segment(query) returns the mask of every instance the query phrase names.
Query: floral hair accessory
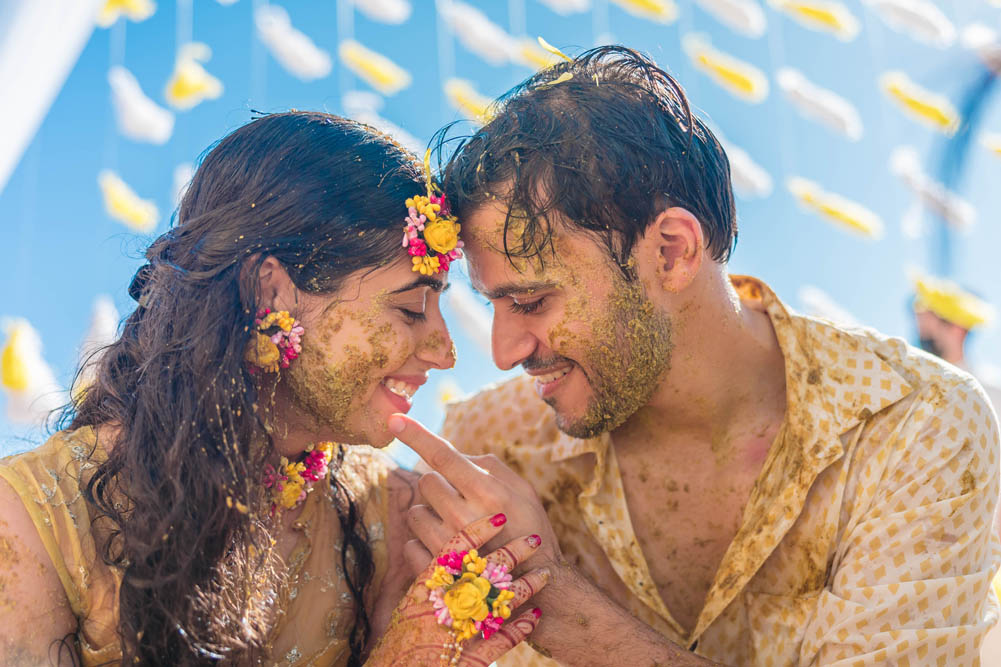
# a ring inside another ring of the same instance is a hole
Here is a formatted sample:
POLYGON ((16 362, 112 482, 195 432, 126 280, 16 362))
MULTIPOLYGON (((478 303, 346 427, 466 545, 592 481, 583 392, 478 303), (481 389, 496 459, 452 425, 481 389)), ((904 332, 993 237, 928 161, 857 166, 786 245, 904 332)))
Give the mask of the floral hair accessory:
POLYGON ((425 154, 424 164, 427 194, 408 198, 405 203, 408 211, 402 245, 412 258, 413 270, 429 276, 442 271, 448 271, 451 262, 461 258, 463 243, 458 237, 461 227, 451 214, 447 200, 431 179, 430 164, 430 149, 425 154))
POLYGON ((466 551, 450 552, 438 558, 434 572, 424 583, 431 590, 429 596, 438 623, 450 627, 458 643, 479 634, 486 640, 511 616, 510 602, 515 596, 510 590, 512 579, 507 566, 489 563, 478 555, 476 549, 466 551))
POLYGON ((272 311, 269 307, 258 311, 255 321, 256 331, 246 350, 245 358, 247 362, 268 372, 276 372, 281 368, 288 368, 291 361, 295 360, 301 352, 301 338, 304 333, 302 325, 290 315, 288 311, 272 311))
POLYGON ((312 491, 314 484, 327 476, 335 445, 331 442, 323 442, 313 446, 309 446, 304 461, 290 462, 285 456, 281 457, 277 470, 271 464, 265 465, 264 484, 265 488, 270 489, 272 494, 271 513, 272 517, 278 510, 289 510, 295 508, 312 491))

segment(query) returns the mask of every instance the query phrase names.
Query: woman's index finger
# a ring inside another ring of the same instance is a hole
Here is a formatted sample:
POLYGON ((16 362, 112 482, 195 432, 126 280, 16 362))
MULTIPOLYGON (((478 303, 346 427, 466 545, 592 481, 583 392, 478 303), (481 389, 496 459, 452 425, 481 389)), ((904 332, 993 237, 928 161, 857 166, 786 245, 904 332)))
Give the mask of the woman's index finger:
POLYGON ((430 468, 438 472, 456 488, 463 493, 482 481, 483 470, 455 448, 446 440, 431 432, 418 422, 401 414, 390 415, 388 423, 390 431, 402 442, 415 451, 426 463, 430 468))

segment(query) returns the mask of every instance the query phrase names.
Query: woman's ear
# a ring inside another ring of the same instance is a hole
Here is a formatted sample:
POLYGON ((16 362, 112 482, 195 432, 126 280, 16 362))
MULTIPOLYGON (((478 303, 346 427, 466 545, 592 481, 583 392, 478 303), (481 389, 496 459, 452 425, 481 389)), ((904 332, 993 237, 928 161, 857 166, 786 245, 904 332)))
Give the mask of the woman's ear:
POLYGON ((648 227, 644 235, 642 245, 647 261, 653 261, 655 265, 657 282, 666 291, 676 293, 686 288, 699 272, 704 259, 705 241, 702 226, 698 219, 687 209, 679 207, 671 207, 661 212, 648 227))
POLYGON ((260 301, 259 306, 264 307, 270 307, 276 310, 288 310, 290 305, 295 303, 295 286, 280 262, 272 256, 268 256, 262 261, 258 270, 258 292, 260 301))

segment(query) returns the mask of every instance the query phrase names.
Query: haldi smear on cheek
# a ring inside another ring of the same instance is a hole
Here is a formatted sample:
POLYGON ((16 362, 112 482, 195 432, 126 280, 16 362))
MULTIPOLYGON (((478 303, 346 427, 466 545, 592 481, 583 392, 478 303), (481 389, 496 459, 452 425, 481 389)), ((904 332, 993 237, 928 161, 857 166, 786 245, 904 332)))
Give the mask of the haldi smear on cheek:
POLYGON ((297 364, 293 365, 285 375, 293 401, 312 416, 318 423, 332 428, 353 439, 361 438, 361 434, 353 431, 350 424, 371 423, 372 414, 364 414, 352 421, 354 411, 369 411, 368 405, 362 406, 361 402, 377 381, 380 374, 376 370, 387 370, 399 339, 391 324, 378 322, 375 314, 381 310, 377 303, 362 313, 341 313, 319 324, 312 336, 303 336, 303 349, 297 364), (346 317, 359 324, 367 343, 367 351, 354 344, 348 344, 335 354, 329 348, 346 317))
MULTIPOLYGON (((628 282, 621 276, 613 276, 613 289, 604 304, 592 301, 580 275, 598 275, 589 269, 581 270, 579 263, 569 262, 579 268, 575 271, 566 270, 568 262, 564 260, 559 272, 570 296, 561 322, 550 330, 550 345, 557 354, 581 361, 582 369, 588 377, 593 394, 583 416, 574 419, 557 414, 557 425, 567 434, 580 438, 589 438, 618 427, 649 401, 669 368, 672 350, 670 319, 655 308, 638 281, 628 282)), ((608 265, 593 270, 608 272, 608 265)))

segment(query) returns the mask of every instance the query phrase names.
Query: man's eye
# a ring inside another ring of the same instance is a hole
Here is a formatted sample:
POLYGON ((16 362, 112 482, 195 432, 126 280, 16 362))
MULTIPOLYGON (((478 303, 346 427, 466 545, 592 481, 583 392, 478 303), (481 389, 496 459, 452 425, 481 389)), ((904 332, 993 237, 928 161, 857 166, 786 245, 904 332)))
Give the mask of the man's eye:
POLYGON ((539 310, 545 301, 545 297, 541 297, 535 301, 524 303, 522 302, 512 301, 511 310, 515 313, 525 315, 534 313, 539 310))
POLYGON ((422 322, 426 321, 427 317, 425 313, 423 312, 414 311, 402 308, 399 309, 406 319, 411 323, 422 322))

